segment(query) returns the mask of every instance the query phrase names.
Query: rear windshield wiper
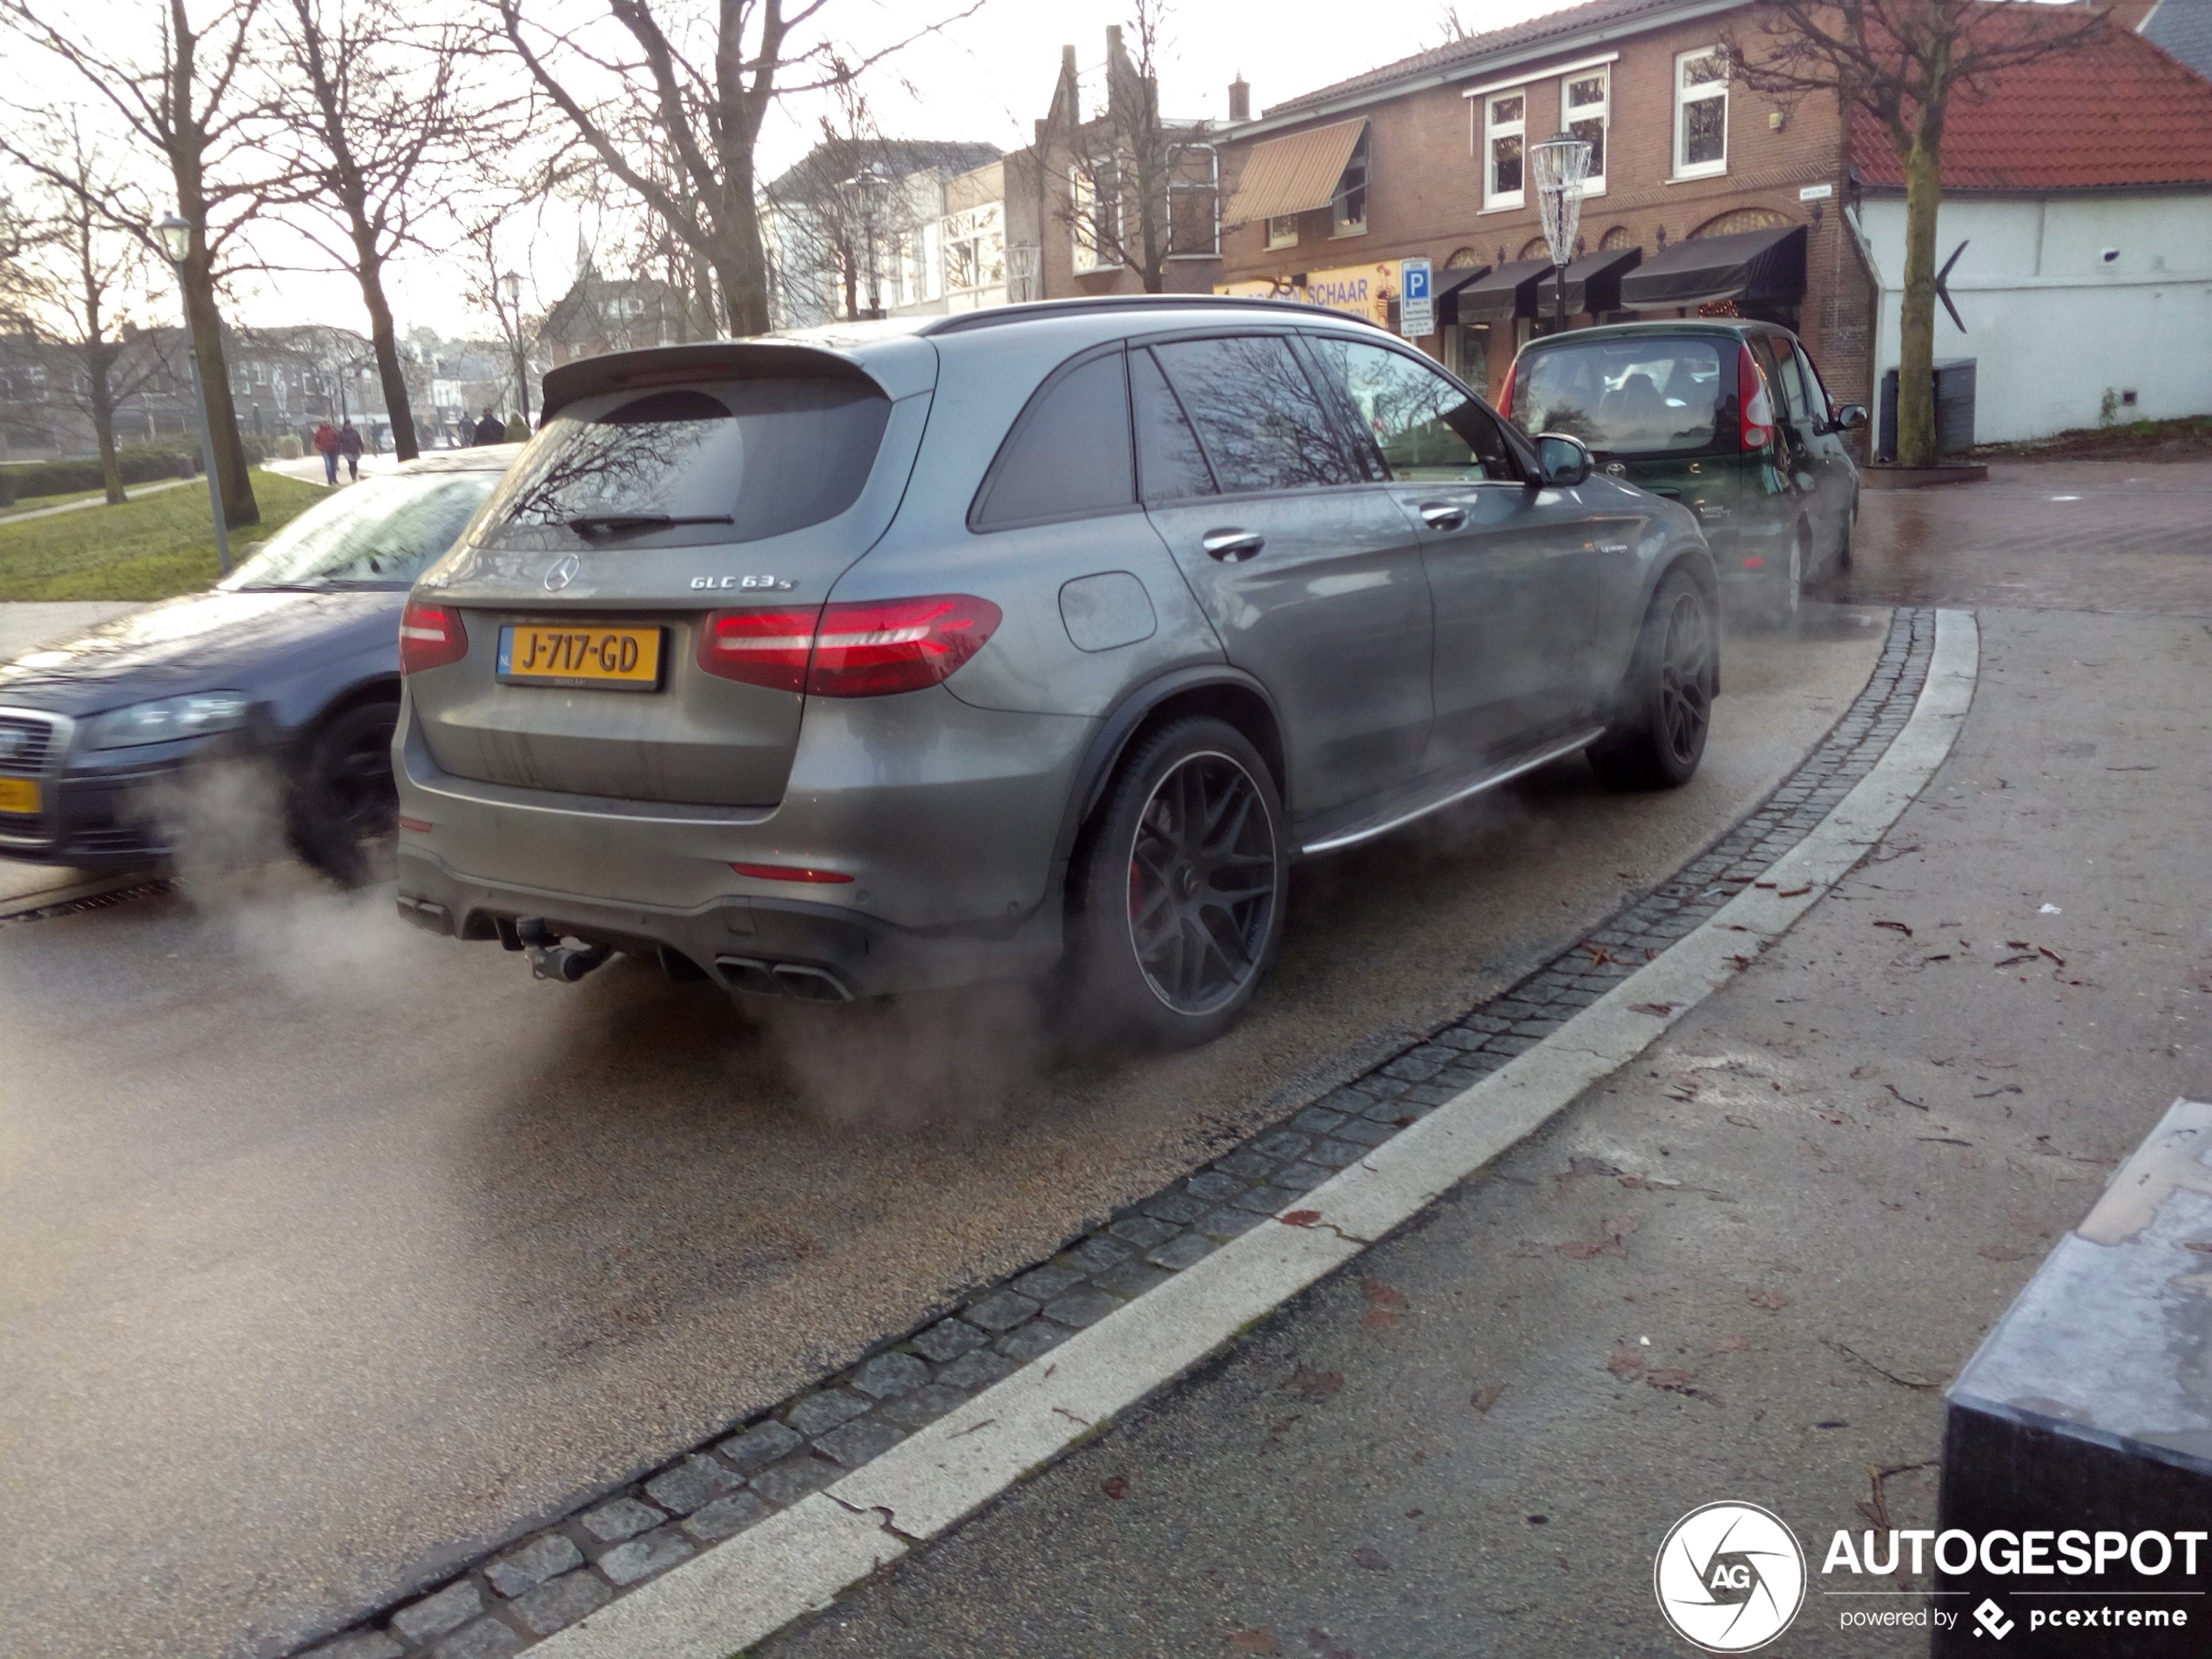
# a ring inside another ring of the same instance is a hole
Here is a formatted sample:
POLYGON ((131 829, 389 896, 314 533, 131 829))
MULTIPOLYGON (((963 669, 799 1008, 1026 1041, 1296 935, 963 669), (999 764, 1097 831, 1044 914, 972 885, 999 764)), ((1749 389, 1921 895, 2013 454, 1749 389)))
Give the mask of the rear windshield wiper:
POLYGON ((681 516, 637 514, 584 515, 565 520, 565 526, 579 535, 588 537, 603 535, 616 535, 680 526, 733 523, 732 515, 681 516))

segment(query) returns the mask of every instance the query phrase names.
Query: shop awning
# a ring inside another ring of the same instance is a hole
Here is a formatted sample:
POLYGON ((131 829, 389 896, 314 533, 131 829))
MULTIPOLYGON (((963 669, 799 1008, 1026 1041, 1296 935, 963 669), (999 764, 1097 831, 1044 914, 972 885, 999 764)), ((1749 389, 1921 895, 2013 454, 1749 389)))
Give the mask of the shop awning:
POLYGON ((1252 147, 1222 222, 1233 225, 1307 212, 1329 205, 1367 123, 1362 118, 1260 143, 1252 147))
POLYGON ((1548 260, 1522 260, 1501 265, 1456 292, 1456 316, 1460 322, 1488 322, 1537 314, 1534 302, 1535 286, 1554 269, 1548 260))
POLYGON ((1807 231, 1802 225, 1685 240, 1658 253, 1627 274, 1620 284, 1622 307, 1642 311, 1689 308, 1728 300, 1788 304, 1801 299, 1804 288, 1807 231))
POLYGON ((1488 273, 1492 267, 1487 265, 1477 265, 1473 266, 1453 269, 1448 268, 1438 275, 1435 293, 1435 311, 1440 325, 1452 325, 1461 320, 1457 307, 1459 294, 1466 288, 1488 273))
MULTIPOLYGON (((1566 268, 1566 311, 1570 314, 1597 314, 1621 309, 1622 279, 1638 266, 1642 257, 1641 247, 1598 251, 1571 261, 1566 268)), ((1538 316, 1554 314, 1558 285, 1555 267, 1549 267, 1537 287, 1534 301, 1538 316)))

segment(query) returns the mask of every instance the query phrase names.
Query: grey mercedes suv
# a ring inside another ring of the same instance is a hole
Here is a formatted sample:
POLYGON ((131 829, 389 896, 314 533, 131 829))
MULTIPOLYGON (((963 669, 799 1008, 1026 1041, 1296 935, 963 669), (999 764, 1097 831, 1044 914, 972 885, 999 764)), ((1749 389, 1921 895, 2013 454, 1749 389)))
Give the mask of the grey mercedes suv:
POLYGON ((401 911, 430 930, 529 952, 541 974, 576 979, 619 949, 740 991, 835 1001, 1061 970, 1088 1007, 1157 1040, 1199 1041, 1226 1027, 1249 1001, 1278 942, 1291 862, 1354 845, 1577 749, 1620 786, 1678 786, 1699 763, 1718 675, 1715 569, 1685 509, 1599 474, 1574 437, 1526 438, 1429 361, 1370 324, 1283 302, 1175 296, 1057 302, 599 357, 547 374, 543 428, 452 552, 418 581, 401 628, 406 696, 395 739, 401 911))

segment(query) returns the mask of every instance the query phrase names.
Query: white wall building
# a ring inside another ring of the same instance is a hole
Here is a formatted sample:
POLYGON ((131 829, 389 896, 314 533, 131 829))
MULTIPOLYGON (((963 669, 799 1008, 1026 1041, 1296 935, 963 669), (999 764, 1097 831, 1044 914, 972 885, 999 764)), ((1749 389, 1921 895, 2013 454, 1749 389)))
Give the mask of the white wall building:
MULTIPOLYGON (((1939 216, 1938 264, 1966 245, 1946 284, 1966 328, 1963 334, 1938 305, 1936 359, 1976 358, 1976 439, 1982 443, 2026 439, 2098 424, 2109 390, 2117 420, 2161 419, 2212 412, 2212 190, 2168 192, 2130 189, 2027 195, 1948 192, 1939 216)), ((1904 199, 1887 195, 1865 198, 1856 216, 1879 288, 1874 362, 1878 377, 1897 368, 1905 233, 1904 199)))

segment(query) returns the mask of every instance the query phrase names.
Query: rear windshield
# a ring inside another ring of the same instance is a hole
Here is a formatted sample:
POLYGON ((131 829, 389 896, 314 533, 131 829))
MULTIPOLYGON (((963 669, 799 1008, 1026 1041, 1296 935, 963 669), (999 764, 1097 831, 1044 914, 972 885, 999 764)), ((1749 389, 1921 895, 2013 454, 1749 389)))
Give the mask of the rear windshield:
POLYGON ((750 542, 794 531, 833 517, 855 502, 873 467, 890 411, 890 401, 875 389, 840 380, 771 379, 589 399, 554 416, 517 461, 489 516, 482 544, 520 550, 750 542))
POLYGON ((423 472, 368 479, 337 492, 292 521, 252 554, 222 585, 233 590, 406 589, 424 569, 448 552, 500 480, 496 471, 423 472))
POLYGON ((1710 339, 1657 338, 1565 345, 1529 352, 1514 380, 1512 415, 1528 433, 1559 432, 1576 436, 1601 453, 1633 454, 1705 448, 1714 443, 1723 393, 1720 350, 1710 339))

